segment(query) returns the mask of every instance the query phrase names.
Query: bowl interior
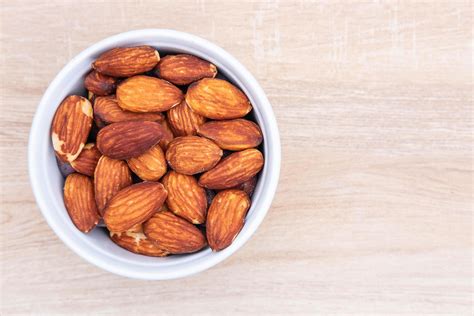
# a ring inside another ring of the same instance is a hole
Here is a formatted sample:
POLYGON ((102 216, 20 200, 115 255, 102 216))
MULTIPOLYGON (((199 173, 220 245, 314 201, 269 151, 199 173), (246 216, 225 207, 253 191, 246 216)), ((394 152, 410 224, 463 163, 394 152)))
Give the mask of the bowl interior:
POLYGON ((51 84, 42 99, 35 116, 30 136, 29 151, 30 177, 36 199, 48 223, 62 240, 77 253, 89 261, 109 271, 129 277, 148 279, 166 279, 180 277, 201 271, 223 260, 240 247, 251 236, 265 216, 275 192, 278 179, 280 162, 280 147, 278 130, 270 104, 256 81, 245 68, 226 52, 213 44, 191 35, 167 30, 141 30, 121 34, 108 38, 88 48, 71 61, 58 75, 51 84), (266 160, 252 199, 252 205, 247 216, 246 223, 232 245, 220 252, 214 253, 208 248, 194 254, 156 258, 134 254, 119 247, 110 240, 105 229, 97 228, 87 235, 77 230, 71 221, 64 206, 62 189, 64 180, 57 165, 50 138, 50 125, 57 107, 64 98, 71 94, 85 95, 83 81, 85 76, 90 70, 91 63, 104 51, 114 47, 142 45, 143 44, 152 46, 164 53, 189 53, 210 61, 216 65, 220 74, 243 90, 249 98, 254 107, 253 118, 261 127, 264 137, 264 142, 261 148, 266 160))

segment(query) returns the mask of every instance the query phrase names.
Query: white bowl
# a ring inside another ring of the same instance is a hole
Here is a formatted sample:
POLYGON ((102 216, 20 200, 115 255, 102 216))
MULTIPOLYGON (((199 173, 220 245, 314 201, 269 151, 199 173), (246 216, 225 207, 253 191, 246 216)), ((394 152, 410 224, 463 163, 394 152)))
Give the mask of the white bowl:
POLYGON ((279 176, 281 155, 279 133, 275 117, 270 104, 262 89, 253 76, 231 55, 216 45, 196 36, 171 30, 155 29, 146 29, 122 33, 105 39, 84 50, 66 65, 51 83, 42 98, 34 118, 30 134, 28 154, 30 180, 36 200, 47 222, 63 242, 84 259, 108 271, 124 276, 133 278, 155 280, 178 278, 197 273, 217 264, 231 255, 247 241, 260 225, 270 206, 276 190, 279 176), (219 252, 213 252, 208 248, 194 254, 156 258, 137 255, 120 248, 110 240, 104 229, 96 229, 88 234, 81 233, 72 223, 65 208, 63 200, 63 186, 64 180, 58 168, 50 138, 50 125, 57 107, 66 96, 72 94, 84 94, 83 79, 90 70, 91 62, 105 51, 115 47, 142 45, 150 45, 162 51, 189 53, 210 61, 216 65, 219 71, 246 93, 253 106, 255 118, 262 130, 264 137, 263 147, 265 163, 252 199, 252 204, 241 232, 229 247, 219 252))

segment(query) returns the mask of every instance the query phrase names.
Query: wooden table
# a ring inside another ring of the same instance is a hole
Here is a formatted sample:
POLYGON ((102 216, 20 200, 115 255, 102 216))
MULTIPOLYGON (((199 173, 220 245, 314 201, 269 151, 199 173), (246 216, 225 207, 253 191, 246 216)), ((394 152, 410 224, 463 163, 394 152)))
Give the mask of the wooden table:
POLYGON ((472 4, 468 1, 293 1, 267 2, 173 1, 1 1, 1 148, 2 152, 1 267, 1 314, 105 314, 124 315, 261 313, 266 314, 436 314, 471 315, 472 311, 472 129, 472 4), (72 57, 101 38, 128 30, 151 27, 176 29, 205 37, 231 52, 256 76, 272 103, 280 126, 283 159, 279 188, 271 210, 255 236, 230 259, 197 276, 166 282, 148 282, 128 279, 107 273, 79 258, 57 238, 41 216, 29 186, 26 157, 29 128, 38 103, 49 82, 72 57))

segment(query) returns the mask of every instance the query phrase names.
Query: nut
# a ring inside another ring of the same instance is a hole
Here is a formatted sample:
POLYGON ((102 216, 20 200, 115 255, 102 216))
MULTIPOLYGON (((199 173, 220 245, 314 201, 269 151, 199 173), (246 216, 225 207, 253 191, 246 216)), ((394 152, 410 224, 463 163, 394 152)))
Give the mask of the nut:
POLYGON ((171 170, 163 179, 162 182, 168 193, 166 203, 169 209, 175 214, 185 219, 194 224, 201 224, 205 222, 207 207, 206 190, 199 186, 196 179, 192 176, 181 174, 171 170))
POLYGON ((245 217, 250 206, 250 199, 244 191, 231 189, 222 191, 217 194, 210 205, 206 223, 206 234, 209 245, 213 251, 219 251, 229 246, 243 227, 245 219, 245 217))
POLYGON ((197 130, 199 126, 203 124, 206 120, 206 118, 198 114, 193 112, 191 108, 187 105, 184 99, 180 104, 172 108, 167 112, 167 116, 170 126, 173 131, 174 135, 179 136, 185 136, 196 135, 197 130))
POLYGON ((170 253, 160 248, 154 243, 147 238, 143 233, 141 223, 135 226, 139 227, 140 231, 130 231, 130 230, 123 232, 110 232, 110 237, 116 244, 125 249, 135 253, 144 255, 148 256, 161 257, 166 256, 170 253))
POLYGON ((127 77, 146 72, 153 69, 157 64, 160 59, 158 51, 150 46, 139 46, 135 47, 114 48, 102 54, 92 65, 95 70, 103 74, 115 77, 127 77))
POLYGON ((92 124, 92 107, 90 102, 86 98, 79 96, 73 95, 65 98, 57 109, 52 122, 51 134, 53 147, 56 153, 56 155, 62 162, 71 162, 77 158, 82 150, 87 140, 92 124))
POLYGON ((256 149, 248 149, 243 151, 233 153, 225 158, 212 169, 201 175, 198 183, 202 186, 211 189, 222 189, 231 188, 240 184, 248 180, 257 174, 262 169, 264 162, 263 155, 256 149))
POLYGON ((108 123, 114 123, 126 121, 153 121, 160 122, 164 120, 164 115, 158 112, 142 113, 138 113, 124 110, 119 106, 115 96, 108 96, 104 97, 96 97, 94 104, 94 115, 95 119, 99 119, 103 122, 108 123))
POLYGON ((251 111, 252 107, 248 99, 244 93, 232 84, 222 79, 211 78, 205 78, 194 83, 189 86, 186 95, 186 101, 193 111, 205 117, 218 120, 239 118, 244 116, 251 111))
POLYGON ((86 233, 93 229, 97 224, 100 218, 98 212, 94 199, 94 190, 92 182, 89 177, 76 173, 74 173, 69 175, 66 179, 64 187, 64 200, 67 211, 74 225, 82 232, 86 233))
POLYGON ((97 148, 94 143, 87 143, 84 147, 80 154, 75 160, 70 163, 73 169, 78 172, 91 177, 93 176, 97 164, 99 160, 102 155, 97 148))
POLYGON ((166 159, 171 168, 180 173, 184 174, 191 175, 203 172, 212 168, 218 163, 222 156, 223 152, 215 143, 208 139, 197 136, 186 136, 184 137, 177 137, 170 143, 166 152, 166 159))
POLYGON ((161 125, 163 129, 163 134, 162 138, 159 143, 159 144, 164 151, 166 151, 170 142, 174 139, 174 135, 166 119, 161 122, 161 125))
POLYGON ((140 75, 132 77, 124 81, 118 86, 116 94, 119 106, 123 109, 135 112, 159 112, 166 111, 180 103, 183 99, 183 95, 180 89, 168 82, 164 80, 152 77, 140 75))
POLYGON ((177 85, 186 85, 203 78, 214 78, 217 73, 217 68, 211 63, 194 56, 186 54, 180 54, 176 55, 169 55, 162 58, 155 69, 155 72, 157 76, 170 82, 177 85))
POLYGON ((255 176, 248 180, 232 188, 235 189, 244 191, 250 198, 252 196, 256 186, 257 181, 257 177, 255 176))
POLYGON ((162 206, 166 199, 167 193, 162 184, 154 182, 142 182, 127 187, 118 192, 107 204, 104 213, 104 221, 110 232, 122 232, 128 230, 137 224, 142 223, 152 216, 162 206))
POLYGON ((153 181, 157 181, 166 173, 167 169, 167 165, 163 151, 159 145, 156 145, 141 155, 134 158, 128 159, 127 162, 131 170, 143 180, 153 181))
POLYGON ((109 95, 115 93, 117 79, 109 76, 104 75, 94 70, 93 69, 86 77, 84 81, 84 85, 87 90, 94 95, 101 96, 109 95))

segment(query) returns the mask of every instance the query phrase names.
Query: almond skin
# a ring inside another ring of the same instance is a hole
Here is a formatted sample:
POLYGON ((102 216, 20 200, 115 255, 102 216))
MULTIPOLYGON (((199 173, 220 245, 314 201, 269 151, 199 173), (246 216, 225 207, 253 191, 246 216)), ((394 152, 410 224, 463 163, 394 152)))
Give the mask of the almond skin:
POLYGON ((159 145, 156 145, 141 155, 137 157, 126 160, 131 170, 143 180, 152 181, 157 181, 166 173, 167 169, 167 165, 163 151, 159 145))
POLYGON ((143 228, 145 234, 149 239, 154 241, 157 245, 159 247, 172 254, 182 254, 195 252, 206 246, 206 239, 200 230, 192 224, 168 211, 162 211, 154 214, 149 220, 144 223, 143 228))
POLYGON ((248 149, 243 151, 233 153, 222 160, 217 166, 201 175, 198 183, 202 186, 211 189, 222 189, 231 188, 240 184, 248 180, 257 174, 262 169, 264 162, 263 155, 256 149, 248 149))
POLYGON ((103 74, 115 77, 128 77, 146 72, 153 69, 156 66, 160 59, 158 51, 150 46, 137 46, 135 47, 131 47, 115 48, 108 51, 99 56, 99 58, 91 65, 95 70, 103 74))
POLYGON ((232 188, 235 189, 244 191, 250 198, 252 196, 256 186, 257 182, 257 177, 255 176, 248 180, 232 188))
POLYGON ((51 133, 53 147, 56 153, 56 155, 62 162, 71 162, 77 158, 82 150, 87 140, 92 124, 92 104, 85 98, 77 95, 73 95, 65 98, 57 109, 52 122, 51 133))
POLYGON ((217 75, 217 70, 216 66, 209 62, 188 54, 180 54, 176 55, 169 55, 162 58, 155 69, 155 72, 157 76, 170 82, 177 85, 186 85, 203 78, 213 78, 217 75))
POLYGON ((127 164, 123 161, 109 158, 106 156, 102 156, 99 160, 94 173, 94 182, 96 203, 99 211, 102 216, 104 215, 104 209, 108 201, 118 192, 124 188, 130 186, 132 182, 131 174, 127 164))
POLYGON ((72 168, 76 171, 85 175, 92 177, 94 173, 96 166, 99 160, 102 155, 95 145, 94 143, 87 143, 84 147, 79 156, 73 161, 71 163, 72 168))
POLYGON ((104 122, 109 124, 114 123, 126 121, 151 121, 160 122, 164 120, 163 114, 159 113, 149 112, 151 113, 138 113, 124 110, 119 106, 115 96, 108 96, 104 97, 96 97, 94 104, 94 117, 99 119, 104 122))
POLYGON ((76 173, 74 173, 69 175, 66 179, 64 187, 64 200, 67 211, 74 225, 82 232, 86 233, 93 229, 97 224, 99 220, 99 215, 94 198, 94 190, 92 181, 89 177, 76 173))
POLYGON ((97 146, 101 153, 111 158, 122 160, 128 159, 139 156, 147 151, 153 146, 158 143, 162 136, 162 128, 159 123, 146 121, 129 121, 125 122, 120 122, 111 124, 101 129, 97 136, 97 146))
POLYGON ((164 120, 160 123, 163 129, 163 134, 162 138, 159 143, 159 144, 163 150, 164 151, 166 151, 170 142, 174 139, 175 136, 174 135, 167 121, 168 120, 164 120))
POLYGON ((177 137, 170 143, 166 152, 166 160, 172 169, 182 174, 191 175, 203 172, 212 168, 218 163, 222 156, 223 152, 215 143, 205 138, 194 136, 187 136, 183 137, 177 137))
POLYGON ((193 111, 207 118, 219 120, 241 118, 251 111, 252 107, 246 95, 239 89, 225 80, 213 78, 205 78, 190 85, 186 94, 186 101, 193 111))
POLYGON ((121 247, 131 252, 143 255, 156 257, 160 257, 167 256, 169 253, 159 247, 145 236, 141 228, 141 224, 139 223, 140 231, 130 231, 130 230, 123 232, 110 232, 110 237, 112 241, 121 247))
POLYGON ((192 109, 185 103, 187 102, 183 100, 180 104, 168 110, 167 114, 167 118, 170 126, 173 131, 174 135, 179 136, 187 136, 196 135, 198 127, 206 122, 206 118, 192 111, 192 109))
POLYGON ((199 186, 196 179, 192 176, 181 174, 171 170, 163 179, 162 182, 168 193, 168 195, 166 203, 169 209, 175 214, 185 219, 194 224, 201 224, 205 222, 207 207, 207 198, 205 189, 199 186))
POLYGON ((261 144, 263 137, 260 128, 254 122, 244 119, 233 119, 235 120, 213 121, 204 124, 198 127, 198 135, 211 139, 221 148, 227 150, 238 151, 256 147, 261 144))
POLYGON ((183 95, 180 89, 168 82, 164 80, 152 77, 140 75, 132 77, 124 81, 118 86, 116 94, 119 106, 123 109, 134 112, 159 112, 166 111, 180 103, 183 99, 183 95))
POLYGON ((116 88, 117 79, 109 76, 104 75, 98 72, 93 70, 86 77, 84 81, 84 85, 87 90, 91 93, 98 96, 102 96, 109 95, 114 93, 116 88))
POLYGON ((152 216, 162 206, 166 199, 167 193, 162 184, 155 182, 142 182, 130 186, 118 192, 106 205, 104 217, 104 221, 110 232, 122 232, 127 230, 137 224, 142 223, 152 216))
POLYGON ((224 190, 217 194, 210 205, 206 223, 206 234, 209 245, 213 251, 219 251, 229 246, 243 227, 246 215, 251 203, 249 198, 245 192, 240 190, 224 190))

